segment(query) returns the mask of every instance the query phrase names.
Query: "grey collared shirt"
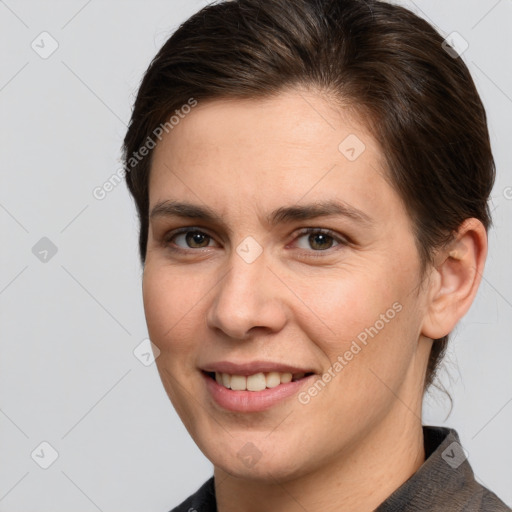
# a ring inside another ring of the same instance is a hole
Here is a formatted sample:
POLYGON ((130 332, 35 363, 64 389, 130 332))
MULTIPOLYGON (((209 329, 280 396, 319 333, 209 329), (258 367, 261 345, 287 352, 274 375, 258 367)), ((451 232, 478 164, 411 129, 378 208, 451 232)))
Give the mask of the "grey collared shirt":
MULTIPOLYGON (((457 431, 448 428, 423 426, 426 460, 419 470, 386 499, 374 512, 508 512, 512 510, 493 493, 475 480, 474 474, 461 446, 457 431)), ((217 512, 213 476, 202 485, 200 489, 170 512, 217 512)))

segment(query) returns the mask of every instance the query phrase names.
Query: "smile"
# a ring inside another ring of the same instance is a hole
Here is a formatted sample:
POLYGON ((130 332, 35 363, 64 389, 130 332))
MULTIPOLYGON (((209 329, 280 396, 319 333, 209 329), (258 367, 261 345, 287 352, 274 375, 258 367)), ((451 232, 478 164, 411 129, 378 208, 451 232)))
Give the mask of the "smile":
POLYGON ((201 371, 209 399, 218 407, 225 411, 244 413, 262 412, 286 402, 290 398, 297 395, 305 387, 311 384, 311 380, 317 377, 316 373, 295 369, 291 371, 276 371, 276 369, 260 368, 251 369, 238 367, 232 368, 227 364, 217 370, 209 369, 201 371))
POLYGON ((287 372, 282 373, 273 371, 266 373, 260 372, 250 375, 239 375, 220 372, 207 372, 208 376, 216 381, 220 385, 228 389, 236 391, 246 391, 257 392, 274 388, 282 384, 298 381, 312 374, 302 372, 294 374, 287 372))

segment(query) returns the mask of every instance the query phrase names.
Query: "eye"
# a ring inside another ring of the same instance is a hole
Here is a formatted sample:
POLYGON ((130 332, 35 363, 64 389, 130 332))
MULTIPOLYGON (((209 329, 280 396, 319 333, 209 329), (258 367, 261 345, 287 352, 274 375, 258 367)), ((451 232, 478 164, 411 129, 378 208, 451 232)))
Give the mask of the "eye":
POLYGON ((312 249, 316 252, 322 251, 326 251, 338 245, 347 245, 348 242, 335 234, 329 230, 317 228, 307 228, 302 230, 297 238, 298 242, 296 243, 298 248, 303 249, 312 249))
POLYGON ((165 237, 164 242, 166 246, 172 243, 178 247, 171 247, 169 248, 177 250, 198 249, 207 248, 213 239, 211 236, 204 232, 197 229, 184 228, 184 229, 172 232, 167 236, 165 237))
MULTIPOLYGON (((190 252, 190 249, 203 249, 216 246, 217 245, 213 237, 201 230, 196 228, 182 228, 168 233, 163 240, 163 244, 171 250, 178 252, 190 252)), ((325 252, 338 246, 346 246, 349 242, 335 233, 327 229, 315 228, 304 228, 295 239, 295 247, 311 252, 325 252)))

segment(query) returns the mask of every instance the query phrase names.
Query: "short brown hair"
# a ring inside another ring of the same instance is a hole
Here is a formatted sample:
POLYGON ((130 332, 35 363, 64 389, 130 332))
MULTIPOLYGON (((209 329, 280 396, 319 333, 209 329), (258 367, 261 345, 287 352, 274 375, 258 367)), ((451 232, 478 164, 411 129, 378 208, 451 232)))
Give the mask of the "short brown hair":
MULTIPOLYGON (((236 0, 216 3, 205 7, 182 24, 167 41, 152 61, 141 83, 123 148, 127 184, 136 204, 140 221, 139 255, 144 264, 147 244, 149 204, 148 188, 152 152, 144 159, 132 157, 173 112, 189 102, 229 98, 260 98, 274 95, 293 87, 313 87, 357 111, 381 147, 388 167, 386 177, 400 196, 412 220, 423 272, 432 263, 434 250, 445 245, 466 218, 476 217, 488 230, 492 222, 488 202, 495 178, 495 166, 491 150, 485 110, 469 71, 461 58, 444 50, 442 37, 429 23, 403 7, 376 0, 236 0)), ((425 387, 430 386, 448 341, 446 336, 434 342, 427 369, 425 387)))

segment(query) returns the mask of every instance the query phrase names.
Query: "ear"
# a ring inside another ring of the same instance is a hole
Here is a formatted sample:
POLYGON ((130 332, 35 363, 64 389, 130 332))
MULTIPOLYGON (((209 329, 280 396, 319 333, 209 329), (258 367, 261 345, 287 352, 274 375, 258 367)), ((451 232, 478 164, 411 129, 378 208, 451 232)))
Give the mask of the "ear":
POLYGON ((423 335, 435 340, 443 337, 450 333, 458 322, 469 310, 479 287, 481 280, 487 255, 487 235, 484 225, 477 219, 471 218, 465 220, 459 228, 452 243, 442 250, 437 256, 429 284, 428 303, 421 331, 423 335))

